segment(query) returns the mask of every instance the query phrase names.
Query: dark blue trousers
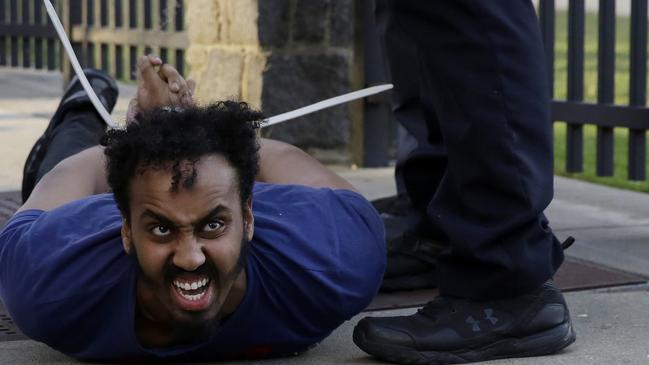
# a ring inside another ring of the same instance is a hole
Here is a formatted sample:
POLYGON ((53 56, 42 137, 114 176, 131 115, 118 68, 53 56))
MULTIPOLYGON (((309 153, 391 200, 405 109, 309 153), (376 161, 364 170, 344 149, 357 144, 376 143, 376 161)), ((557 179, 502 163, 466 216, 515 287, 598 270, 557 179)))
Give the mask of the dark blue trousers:
POLYGON ((395 116, 416 140, 415 147, 399 166, 404 185, 414 204, 426 214, 428 228, 446 237, 451 243, 451 251, 440 256, 437 271, 441 294, 480 300, 515 296, 535 289, 552 276, 563 261, 563 252, 543 213, 553 196, 552 135, 549 113, 548 77, 544 65, 544 53, 536 16, 530 0, 377 0, 376 17, 384 39, 391 77, 394 84, 393 107, 395 116))

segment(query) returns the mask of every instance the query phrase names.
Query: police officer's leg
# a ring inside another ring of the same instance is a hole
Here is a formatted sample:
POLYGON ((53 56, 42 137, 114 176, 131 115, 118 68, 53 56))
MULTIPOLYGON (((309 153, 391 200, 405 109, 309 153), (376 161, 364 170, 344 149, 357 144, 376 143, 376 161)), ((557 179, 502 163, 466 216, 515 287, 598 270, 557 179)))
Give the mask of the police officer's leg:
POLYGON ((448 165, 428 206, 428 223, 445 234, 453 247, 438 260, 439 284, 442 297, 434 300, 412 316, 363 319, 354 329, 354 342, 367 352, 387 360, 414 362, 455 362, 480 361, 492 358, 553 353, 573 342, 575 338, 566 304, 559 290, 549 280, 563 260, 562 248, 552 233, 543 214, 552 197, 552 148, 548 106, 547 79, 543 64, 543 50, 532 2, 520 0, 463 0, 445 1, 389 0, 387 33, 394 31, 415 40, 420 57, 412 62, 420 63, 421 96, 426 112, 436 114, 448 157, 448 165))

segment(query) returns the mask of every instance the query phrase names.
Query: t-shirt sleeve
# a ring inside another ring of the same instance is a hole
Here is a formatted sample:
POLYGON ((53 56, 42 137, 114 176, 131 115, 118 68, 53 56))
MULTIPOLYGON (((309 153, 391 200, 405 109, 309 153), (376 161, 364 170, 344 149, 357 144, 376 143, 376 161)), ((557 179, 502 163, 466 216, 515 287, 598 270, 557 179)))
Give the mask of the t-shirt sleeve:
POLYGON ((347 190, 336 190, 332 192, 338 201, 335 205, 339 207, 340 211, 335 218, 339 242, 339 253, 341 281, 345 283, 338 288, 340 296, 341 306, 346 312, 341 314, 348 319, 367 307, 378 291, 385 268, 386 258, 384 226, 375 208, 360 194, 347 190))
POLYGON ((296 333, 312 339, 321 339, 344 321, 357 314, 369 304, 378 290, 384 270, 386 257, 383 225, 375 209, 365 198, 354 192, 346 190, 316 189, 297 186, 271 186, 256 189, 253 206, 255 210, 255 237, 253 244, 265 289, 278 309, 277 316, 285 316, 284 323, 295 328, 296 333))
POLYGON ((83 317, 96 299, 101 297, 125 271, 123 263, 119 234, 121 221, 111 197, 99 196, 74 202, 50 211, 30 210, 21 212, 12 217, 0 234, 0 295, 11 316, 20 329, 31 338, 45 342, 56 348, 56 343, 61 340, 62 326, 79 326, 83 317))

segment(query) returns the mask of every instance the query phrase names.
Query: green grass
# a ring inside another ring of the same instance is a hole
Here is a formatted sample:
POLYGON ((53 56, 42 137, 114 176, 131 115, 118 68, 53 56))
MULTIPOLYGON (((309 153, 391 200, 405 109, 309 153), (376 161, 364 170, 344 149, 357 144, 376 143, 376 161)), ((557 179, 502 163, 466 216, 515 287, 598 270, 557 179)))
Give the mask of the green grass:
MULTIPOLYGON (((555 174, 631 190, 649 192, 649 181, 628 181, 627 174, 628 130, 623 128, 615 128, 614 171, 614 177, 596 177, 596 126, 584 126, 584 160, 583 173, 568 173, 565 168, 566 142, 566 124, 561 122, 555 122, 554 127, 555 174)), ((616 21, 615 96, 615 103, 623 105, 628 103, 629 95, 629 63, 630 19, 626 17, 617 17, 616 21)), ((587 12, 586 17, 584 79, 584 101, 595 102, 597 98, 597 14, 587 12)), ((566 100, 567 86, 567 12, 557 12, 555 33, 556 37, 555 47, 554 88, 554 100, 566 100)))

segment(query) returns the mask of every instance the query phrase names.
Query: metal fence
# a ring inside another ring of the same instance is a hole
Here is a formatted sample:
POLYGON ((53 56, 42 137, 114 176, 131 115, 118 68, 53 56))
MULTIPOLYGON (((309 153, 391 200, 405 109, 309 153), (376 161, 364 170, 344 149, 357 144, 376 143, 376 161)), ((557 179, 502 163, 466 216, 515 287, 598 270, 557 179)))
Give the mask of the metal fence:
POLYGON ((0 66, 5 66, 53 70, 58 68, 61 63, 58 56, 60 47, 56 39, 56 35, 50 23, 44 8, 38 0, 0 0, 0 66))
MULTIPOLYGON (((85 67, 99 68, 122 80, 134 80, 137 57, 142 54, 152 52, 160 55, 165 61, 174 65, 180 70, 185 70, 184 54, 188 44, 188 40, 183 21, 184 4, 182 0, 60 0, 53 2, 66 29, 81 64, 85 67)), ((41 0, 0 0, 0 66, 56 70, 62 70, 67 77, 70 71, 69 64, 64 61, 60 46, 41 0)))
MULTIPOLYGON (((614 105, 615 81, 615 49, 616 45, 615 28, 616 19, 615 0, 599 0, 598 22, 597 103, 584 102, 584 72, 585 4, 584 0, 570 0, 568 4, 568 40, 567 95, 566 100, 553 100, 551 107, 553 120, 567 122, 566 157, 566 171, 571 172, 581 172, 583 168, 584 135, 583 126, 587 124, 597 125, 596 172, 597 176, 612 176, 614 171, 614 127, 629 128, 628 147, 628 180, 646 180, 646 133, 649 128, 649 110, 646 106, 647 92, 647 0, 631 0, 630 24, 629 97, 628 105, 614 105)), ((539 18, 546 49, 548 69, 554 70, 555 54, 554 50, 556 9, 554 0, 539 0, 539 18)), ((554 90, 554 77, 550 77, 551 91, 554 90)))

